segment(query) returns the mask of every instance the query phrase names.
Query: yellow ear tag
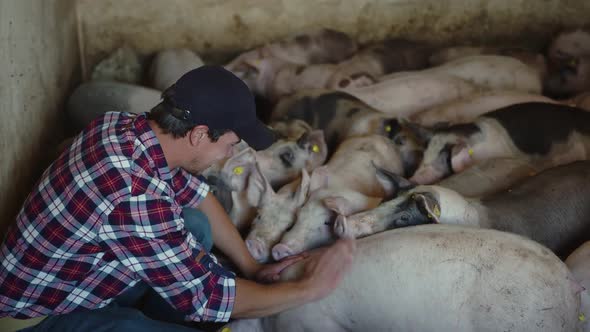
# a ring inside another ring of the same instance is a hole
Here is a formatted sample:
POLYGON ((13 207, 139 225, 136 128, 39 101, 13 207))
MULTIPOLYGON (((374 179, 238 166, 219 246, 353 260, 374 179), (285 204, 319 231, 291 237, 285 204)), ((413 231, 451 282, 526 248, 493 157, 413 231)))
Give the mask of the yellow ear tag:
POLYGON ((320 149, 318 145, 314 144, 312 147, 312 151, 315 153, 321 152, 320 151, 320 149))
POLYGON ((223 332, 231 332, 231 329, 229 327, 225 327, 220 331, 223 332))
POLYGON ((473 156, 474 152, 473 149, 469 149, 468 152, 469 156, 473 156))
POLYGON ((233 169, 233 173, 236 175, 240 175, 244 172, 244 168, 242 166, 238 166, 233 169))
POLYGON ((581 313, 578 318, 579 318, 580 321, 583 322, 585 321, 585 315, 582 313, 581 313))
POLYGON ((433 213, 434 213, 436 217, 440 217, 441 214, 440 209, 438 205, 434 205, 433 213))
POLYGON ((385 128, 385 131, 389 133, 390 131, 391 133, 392 129, 391 125, 387 125, 385 128))

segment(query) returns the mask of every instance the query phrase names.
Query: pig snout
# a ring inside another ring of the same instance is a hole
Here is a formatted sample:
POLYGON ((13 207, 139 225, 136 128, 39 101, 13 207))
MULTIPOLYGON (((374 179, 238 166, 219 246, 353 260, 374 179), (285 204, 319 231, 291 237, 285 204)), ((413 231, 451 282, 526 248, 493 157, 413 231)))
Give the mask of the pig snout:
POLYGON ((294 252, 288 245, 281 243, 279 243, 272 248, 272 255, 276 262, 286 257, 291 256, 295 253, 294 252))
POLYGON ((346 219, 347 218, 342 215, 338 215, 334 223, 334 233, 340 238, 353 238, 353 237, 348 226, 348 224, 346 219))
POLYGON ((254 239, 247 239, 245 242, 248 250, 254 259, 262 263, 262 262, 266 262, 268 259, 269 253, 267 247, 260 239, 256 238, 254 239))

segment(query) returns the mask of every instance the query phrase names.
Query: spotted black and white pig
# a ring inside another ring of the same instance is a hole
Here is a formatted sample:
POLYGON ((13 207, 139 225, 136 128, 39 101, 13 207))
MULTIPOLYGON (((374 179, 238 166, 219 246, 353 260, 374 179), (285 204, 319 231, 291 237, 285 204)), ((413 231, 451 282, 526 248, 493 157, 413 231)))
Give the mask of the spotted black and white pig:
POLYGON ((357 43, 344 33, 329 29, 322 29, 312 33, 299 35, 282 41, 270 43, 261 47, 247 52, 239 56, 229 63, 225 67, 243 80, 256 95, 267 96, 276 72, 285 65, 304 65, 328 63, 337 63, 352 56, 358 49, 357 43))
POLYGON ((565 105, 545 103, 523 103, 509 106, 481 116, 473 123, 461 124, 439 129, 427 135, 431 135, 420 166, 410 180, 420 184, 431 184, 453 173, 459 172, 476 163, 486 160, 505 157, 525 158, 538 165, 543 169, 579 160, 587 159, 590 151, 590 113, 583 110, 565 105))
MULTIPOLYGON (((580 303, 578 290, 566 265, 546 248, 535 242, 519 236, 494 230, 448 225, 425 225, 389 231, 359 240, 351 268, 337 288, 327 297, 275 315, 258 319, 236 320, 226 325, 234 332, 308 331, 313 332, 417 331, 426 332, 480 332, 513 331, 564 332, 576 331, 580 325, 578 319, 580 303)), ((302 274, 303 262, 298 262, 281 273, 282 281, 294 280, 302 274)))
POLYGON ((584 242, 590 239, 590 161, 580 161, 546 170, 534 176, 526 178, 506 190, 480 198, 468 198, 450 189, 435 185, 416 186, 396 175, 386 171, 381 173, 383 177, 387 177, 392 187, 406 192, 372 210, 337 219, 335 227, 342 233, 345 226, 337 224, 344 222, 355 236, 364 236, 387 229, 428 223, 453 224, 490 228, 518 234, 539 242, 564 258, 584 242))
POLYGON ((411 131, 406 130, 397 120, 370 107, 354 97, 343 92, 326 90, 308 90, 283 99, 278 103, 273 112, 273 120, 279 122, 272 122, 271 126, 276 126, 289 119, 300 119, 309 124, 314 128, 324 130, 329 151, 334 152, 338 145, 348 137, 375 134, 383 135, 391 138, 399 146, 406 169, 413 170, 417 165, 424 146, 414 138, 411 131))
POLYGON ((450 124, 466 123, 474 121, 477 117, 500 108, 515 104, 530 102, 534 102, 557 103, 557 102, 547 97, 537 94, 508 90, 493 90, 474 94, 436 106, 425 111, 410 116, 408 120, 413 123, 427 127, 439 126, 442 124, 452 125, 450 124))

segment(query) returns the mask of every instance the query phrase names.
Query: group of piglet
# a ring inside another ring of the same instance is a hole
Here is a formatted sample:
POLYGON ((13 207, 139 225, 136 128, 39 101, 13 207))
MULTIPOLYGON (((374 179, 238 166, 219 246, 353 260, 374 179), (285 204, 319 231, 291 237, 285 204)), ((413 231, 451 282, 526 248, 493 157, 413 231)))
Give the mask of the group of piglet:
MULTIPOLYGON (((419 42, 395 39, 361 45, 342 32, 325 29, 260 46, 238 56, 224 66, 243 80, 257 97, 260 115, 276 133, 277 141, 265 151, 255 151, 242 142, 235 148, 234 155, 203 172, 216 195, 243 236, 251 255, 260 262, 274 261, 309 250, 311 256, 341 236, 359 238, 352 270, 334 293, 321 300, 263 319, 235 320, 228 325, 234 331, 574 331, 581 328, 589 332, 590 301, 590 249, 590 213, 590 47, 590 33, 583 30, 564 31, 553 39, 544 54, 518 47, 481 47, 465 46, 438 48, 419 42)), ((69 99, 68 110, 73 125, 80 128, 105 111, 145 112, 161 100, 161 92, 185 72, 204 63, 190 49, 163 50, 154 56, 148 74, 149 88, 126 82, 98 79, 82 84, 69 99)), ((302 261, 282 272, 282 280, 295 279, 302 271, 302 261)), ((115 55, 96 67, 120 67, 115 55)))

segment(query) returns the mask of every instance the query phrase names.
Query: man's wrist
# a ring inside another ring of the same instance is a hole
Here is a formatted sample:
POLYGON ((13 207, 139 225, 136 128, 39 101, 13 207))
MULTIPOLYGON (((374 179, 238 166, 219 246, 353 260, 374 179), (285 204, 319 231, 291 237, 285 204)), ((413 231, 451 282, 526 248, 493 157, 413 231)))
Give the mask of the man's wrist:
POLYGON ((257 274, 263 266, 254 260, 251 260, 242 270, 242 272, 247 279, 253 280, 256 278, 257 274))

